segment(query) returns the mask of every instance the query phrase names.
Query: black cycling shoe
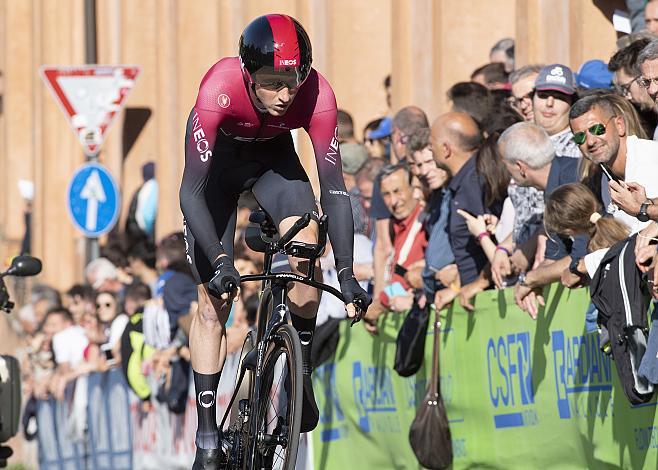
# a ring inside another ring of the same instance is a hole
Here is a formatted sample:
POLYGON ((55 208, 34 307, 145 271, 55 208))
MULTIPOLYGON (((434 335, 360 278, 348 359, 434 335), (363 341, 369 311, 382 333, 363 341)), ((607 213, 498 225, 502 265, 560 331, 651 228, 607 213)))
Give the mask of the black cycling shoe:
POLYGON ((205 449, 197 448, 192 470, 217 470, 221 468, 220 464, 224 461, 222 449, 205 449))
POLYGON ((302 375, 303 379, 302 410, 300 433, 309 432, 316 428, 319 420, 319 412, 314 395, 311 376, 307 375, 302 375))

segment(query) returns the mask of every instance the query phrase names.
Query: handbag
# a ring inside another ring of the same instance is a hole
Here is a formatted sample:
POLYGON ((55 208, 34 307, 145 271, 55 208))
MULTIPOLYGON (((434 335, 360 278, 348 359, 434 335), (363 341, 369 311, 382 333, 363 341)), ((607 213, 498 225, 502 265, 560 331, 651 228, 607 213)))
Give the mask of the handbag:
POLYGON ((395 371, 401 376, 406 377, 413 375, 419 370, 423 361, 427 331, 429 323, 429 302, 424 308, 420 308, 416 299, 404 320, 398 334, 396 341, 396 350, 394 366, 395 371))
POLYGON ((439 371, 440 324, 438 310, 435 314, 432 370, 428 390, 423 401, 419 407, 409 432, 410 445, 420 464, 430 470, 447 468, 452 464, 453 456, 450 429, 445 407, 440 394, 439 371))

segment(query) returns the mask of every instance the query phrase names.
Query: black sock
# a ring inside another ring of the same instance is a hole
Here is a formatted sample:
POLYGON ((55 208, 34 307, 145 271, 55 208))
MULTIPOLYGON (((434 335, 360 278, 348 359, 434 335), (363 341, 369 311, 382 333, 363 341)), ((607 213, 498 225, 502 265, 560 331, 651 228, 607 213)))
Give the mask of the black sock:
POLYGON ((302 370, 304 375, 310 376, 312 372, 311 355, 312 343, 317 317, 313 317, 312 319, 303 318, 291 312, 292 323, 298 333, 301 342, 302 358, 302 370))
POLYGON ((219 434, 216 419, 216 397, 221 371, 217 373, 208 375, 193 371, 196 395, 196 404, 198 423, 195 442, 197 447, 203 449, 215 449, 219 448, 219 434))

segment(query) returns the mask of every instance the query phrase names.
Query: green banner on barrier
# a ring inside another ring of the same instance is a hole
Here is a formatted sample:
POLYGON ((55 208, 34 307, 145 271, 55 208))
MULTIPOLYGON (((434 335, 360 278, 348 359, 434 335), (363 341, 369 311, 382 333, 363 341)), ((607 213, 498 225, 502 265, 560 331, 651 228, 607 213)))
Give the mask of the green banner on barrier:
MULTIPOLYGON (((570 290, 553 285, 536 322, 514 305, 511 289, 483 293, 476 298, 476 313, 468 313, 458 307, 442 312, 441 363, 441 387, 450 420, 456 468, 492 468, 509 469, 548 468, 609 468, 656 469, 658 465, 658 432, 655 402, 632 408, 618 385, 614 363, 599 351, 597 333, 585 334, 585 315, 589 302, 588 290, 570 290)), ((350 328, 348 322, 341 322, 340 339, 334 361, 320 366, 314 374, 314 387, 322 420, 313 435, 314 469, 383 468, 408 469, 420 468, 408 443, 408 431, 415 414, 416 403, 424 397, 429 372, 424 366, 415 377, 401 378, 393 369, 397 332, 403 319, 402 315, 389 315, 382 320, 378 337, 370 335, 360 325, 350 328)), ((433 335, 430 327, 427 340, 425 364, 429 369, 433 335)))

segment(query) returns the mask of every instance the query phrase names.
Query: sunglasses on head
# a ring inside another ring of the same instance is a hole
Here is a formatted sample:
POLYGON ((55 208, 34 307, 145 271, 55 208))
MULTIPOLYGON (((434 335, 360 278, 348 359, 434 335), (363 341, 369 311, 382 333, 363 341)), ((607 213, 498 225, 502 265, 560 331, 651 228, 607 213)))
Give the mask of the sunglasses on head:
POLYGON ((616 116, 612 116, 605 124, 597 123, 591 126, 585 131, 576 132, 573 136, 573 140, 577 145, 581 145, 585 143, 587 139, 587 132, 594 136, 600 136, 605 134, 607 130, 606 125, 616 116))

